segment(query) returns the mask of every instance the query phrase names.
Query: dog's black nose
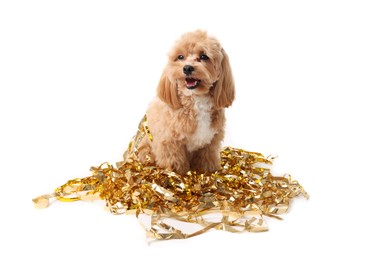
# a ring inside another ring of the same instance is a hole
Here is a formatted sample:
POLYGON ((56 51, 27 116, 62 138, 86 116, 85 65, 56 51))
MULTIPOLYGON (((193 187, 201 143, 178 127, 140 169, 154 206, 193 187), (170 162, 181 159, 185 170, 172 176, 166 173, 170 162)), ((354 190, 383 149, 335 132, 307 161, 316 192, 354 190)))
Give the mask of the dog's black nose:
POLYGON ((194 67, 190 65, 185 65, 183 68, 183 73, 187 75, 187 76, 191 74, 194 70, 194 67))

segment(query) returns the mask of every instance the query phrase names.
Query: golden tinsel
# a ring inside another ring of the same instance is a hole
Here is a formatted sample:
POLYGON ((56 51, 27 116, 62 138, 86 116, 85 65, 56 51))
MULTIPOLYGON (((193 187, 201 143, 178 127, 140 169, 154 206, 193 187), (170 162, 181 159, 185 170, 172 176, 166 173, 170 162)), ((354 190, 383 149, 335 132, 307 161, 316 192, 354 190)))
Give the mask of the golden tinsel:
POLYGON ((52 197, 62 201, 91 200, 100 199, 105 200, 107 206, 113 214, 135 213, 137 217, 144 214, 150 217, 150 223, 141 223, 144 227, 148 236, 157 239, 179 239, 191 237, 203 233, 211 228, 235 232, 249 231, 256 232, 268 230, 262 216, 281 218, 277 214, 285 213, 288 209, 291 199, 300 195, 309 198, 302 186, 288 175, 281 177, 276 177, 271 174, 269 167, 272 163, 272 159, 256 152, 249 152, 238 148, 226 147, 221 151, 221 170, 214 172, 190 171, 185 174, 180 174, 148 164, 142 164, 137 158, 137 149, 140 141, 146 134, 152 141, 152 136, 148 129, 146 117, 144 117, 124 156, 124 160, 118 163, 115 167, 108 163, 91 168, 92 176, 79 179, 74 179, 59 187, 52 193, 41 196, 32 200, 37 208, 47 208, 52 197), (182 222, 197 224, 199 228, 196 232, 186 233, 181 226, 182 222), (166 220, 173 220, 177 222, 175 225, 166 220))

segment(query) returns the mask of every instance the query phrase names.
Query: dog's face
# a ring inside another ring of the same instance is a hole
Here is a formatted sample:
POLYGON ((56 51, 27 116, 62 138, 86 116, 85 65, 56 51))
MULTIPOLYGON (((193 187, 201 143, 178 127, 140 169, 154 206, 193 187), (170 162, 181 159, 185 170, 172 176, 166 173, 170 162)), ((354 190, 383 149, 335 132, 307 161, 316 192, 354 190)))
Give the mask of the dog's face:
POLYGON ((198 30, 198 31, 188 33, 183 35, 177 42, 169 54, 169 58, 168 63, 163 73, 158 89, 158 94, 160 98, 174 108, 178 108, 181 106, 179 98, 179 93, 186 96, 197 95, 212 95, 214 98, 215 107, 225 107, 230 106, 234 98, 234 84, 229 62, 228 57, 218 41, 214 38, 208 36, 206 32, 198 30))
POLYGON ((222 49, 218 42, 214 39, 208 37, 203 33, 197 32, 183 35, 183 37, 178 41, 169 55, 169 59, 166 72, 170 80, 176 83, 179 89, 186 95, 206 94, 218 79, 221 72, 221 62, 223 58, 222 49))

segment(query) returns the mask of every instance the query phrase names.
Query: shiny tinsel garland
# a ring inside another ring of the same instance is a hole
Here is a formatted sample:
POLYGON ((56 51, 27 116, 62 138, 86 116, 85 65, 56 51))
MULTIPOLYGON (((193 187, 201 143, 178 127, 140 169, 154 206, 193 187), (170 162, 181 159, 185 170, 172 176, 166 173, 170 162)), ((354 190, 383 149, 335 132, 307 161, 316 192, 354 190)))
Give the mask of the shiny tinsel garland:
POLYGON ((291 199, 300 195, 309 198, 302 186, 288 175, 281 177, 272 176, 269 167, 272 163, 273 158, 265 157, 261 154, 230 147, 225 147, 221 152, 221 170, 213 172, 190 171, 183 175, 148 164, 143 164, 137 160, 137 150, 139 143, 146 134, 152 141, 152 136, 148 128, 145 116, 140 124, 137 132, 124 155, 124 160, 115 167, 107 163, 91 168, 92 176, 79 179, 74 179, 59 187, 52 193, 32 199, 36 207, 43 208, 47 207, 51 198, 63 201, 90 200, 101 199, 105 200, 107 206, 113 214, 135 213, 137 217, 144 215, 151 217, 148 223, 141 222, 148 236, 157 239, 182 239, 201 234, 212 228, 234 232, 248 231, 253 232, 265 231, 268 229, 264 221, 263 216, 280 218, 277 214, 285 213, 288 209, 291 199), (188 233, 183 231, 182 222, 197 224, 197 231, 188 233), (177 224, 172 224, 172 219, 177 224))

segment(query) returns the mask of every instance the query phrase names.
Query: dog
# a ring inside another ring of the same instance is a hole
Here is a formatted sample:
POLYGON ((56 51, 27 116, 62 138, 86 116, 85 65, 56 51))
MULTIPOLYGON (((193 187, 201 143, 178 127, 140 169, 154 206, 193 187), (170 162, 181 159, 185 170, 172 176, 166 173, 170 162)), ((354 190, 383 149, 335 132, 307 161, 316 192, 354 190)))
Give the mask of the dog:
POLYGON ((235 98, 235 85, 228 56, 217 39, 208 35, 206 31, 199 30, 182 35, 168 55, 168 62, 163 72, 157 88, 157 94, 148 107, 146 113, 148 126, 153 140, 145 136, 142 140, 138 149, 138 156, 140 161, 146 163, 153 163, 159 167, 174 171, 178 173, 183 174, 191 170, 200 170, 208 172, 213 172, 220 169, 220 152, 225 130, 225 108, 231 106, 235 98))

